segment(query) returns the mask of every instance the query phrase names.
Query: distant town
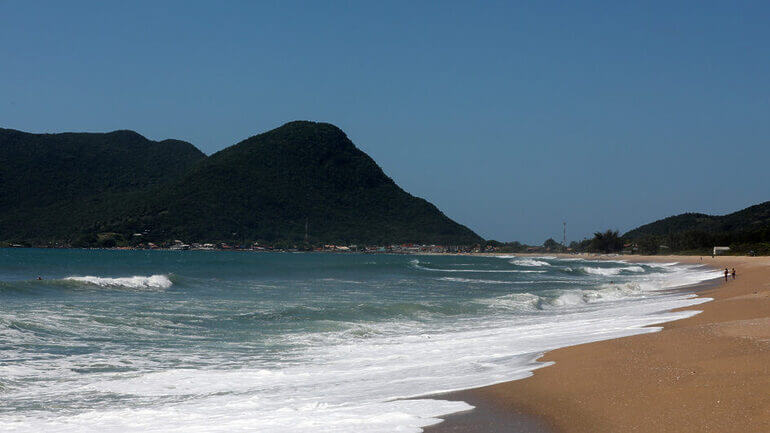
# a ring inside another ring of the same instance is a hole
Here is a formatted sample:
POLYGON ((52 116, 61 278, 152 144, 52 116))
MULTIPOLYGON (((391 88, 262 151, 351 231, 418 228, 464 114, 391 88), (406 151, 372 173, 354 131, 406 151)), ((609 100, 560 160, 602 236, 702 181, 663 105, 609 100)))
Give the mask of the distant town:
MULTIPOLYGON (((182 251, 206 251, 211 250, 269 252, 326 252, 349 253, 380 253, 403 254, 450 253, 482 253, 505 252, 503 248, 489 244, 461 245, 444 245, 408 243, 385 245, 330 244, 312 245, 304 243, 287 246, 285 242, 274 244, 258 242, 243 244, 228 242, 207 243, 193 242, 186 242, 182 240, 177 240, 165 242, 140 242, 129 245, 111 242, 107 241, 85 246, 58 242, 44 245, 34 245, 18 243, 0 243, 0 247, 23 248, 33 247, 44 248, 81 248, 127 250, 159 250, 182 251)), ((542 248, 531 247, 532 251, 542 250, 542 248)))
POLYGON ((225 242, 217 243, 200 243, 194 242, 186 243, 181 240, 176 240, 170 243, 156 243, 150 242, 138 244, 134 247, 123 247, 127 249, 166 249, 174 251, 187 250, 223 250, 279 252, 333 252, 346 253, 350 252, 365 253, 388 253, 411 254, 434 253, 468 253, 497 252, 499 247, 478 244, 470 246, 449 246, 406 243, 381 246, 352 244, 348 245, 326 244, 314 246, 304 245, 295 245, 290 247, 280 246, 257 242, 245 245, 239 245, 225 242))
POLYGON ((542 245, 528 245, 516 241, 506 242, 488 240, 468 245, 447 245, 412 243, 396 243, 385 245, 371 245, 336 243, 279 240, 274 242, 260 241, 190 242, 180 239, 169 240, 147 239, 149 229, 144 232, 127 235, 111 232, 82 235, 72 242, 52 241, 41 243, 0 241, 0 248, 70 248, 136 250, 203 251, 209 250, 226 251, 280 252, 384 253, 389 254, 451 254, 496 253, 563 253, 570 254, 587 253, 610 254, 645 254, 649 255, 664 254, 705 255, 742 254, 750 256, 768 254, 768 249, 756 251, 753 244, 740 245, 720 244, 715 243, 705 247, 686 249, 679 248, 675 249, 661 242, 676 241, 673 237, 660 237, 648 236, 637 241, 622 238, 617 231, 610 230, 595 233, 593 238, 566 243, 566 238, 560 243, 551 238, 547 239, 542 245))

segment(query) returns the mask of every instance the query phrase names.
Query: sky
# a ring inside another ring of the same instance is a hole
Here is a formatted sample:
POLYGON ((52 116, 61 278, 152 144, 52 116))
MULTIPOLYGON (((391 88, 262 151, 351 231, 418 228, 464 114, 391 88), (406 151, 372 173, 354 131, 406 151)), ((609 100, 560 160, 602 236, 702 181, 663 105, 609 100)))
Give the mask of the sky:
POLYGON ((549 237, 562 241, 562 222, 567 221, 567 241, 579 240, 603 229, 627 230, 664 217, 688 211, 724 214, 770 199, 770 2, 629 2, 619 1, 553 2, 243 1, 208 2, 30 1, 0 0, 0 127, 39 132, 134 130, 153 140, 173 138, 189 141, 208 154, 292 120, 326 121, 339 126, 404 189, 435 204, 450 217, 489 239, 539 244, 549 237))

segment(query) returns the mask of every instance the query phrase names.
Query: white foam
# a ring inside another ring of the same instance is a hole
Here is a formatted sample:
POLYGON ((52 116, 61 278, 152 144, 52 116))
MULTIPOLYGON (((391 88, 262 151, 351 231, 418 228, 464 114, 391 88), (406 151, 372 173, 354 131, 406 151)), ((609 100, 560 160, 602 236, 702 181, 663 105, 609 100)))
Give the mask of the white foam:
POLYGON ((613 268, 591 267, 581 267, 582 270, 589 274, 600 275, 604 276, 619 275, 622 269, 617 268, 613 268))
POLYGON ((526 270, 504 269, 445 269, 431 268, 423 266, 419 264, 419 260, 415 259, 410 262, 413 267, 421 270, 434 272, 471 273, 544 273, 548 271, 534 270, 526 270))
POLYGON ((510 284, 513 282, 495 280, 477 279, 464 278, 454 277, 442 277, 438 280, 447 281, 459 282, 468 283, 472 283, 493 284, 510 284))
POLYGON ((426 271, 445 272, 455 272, 478 273, 545 273, 548 271, 534 270, 505 270, 471 269, 438 269, 432 268, 420 267, 418 268, 426 271))
POLYGON ((103 287, 116 288, 145 289, 166 289, 172 286, 172 282, 167 275, 152 275, 150 276, 138 276, 114 278, 91 276, 71 276, 63 279, 69 281, 76 281, 103 287))
POLYGON ((658 268, 668 268, 674 266, 678 264, 678 262, 663 263, 659 263, 649 262, 651 263, 646 263, 647 266, 658 268))
MULTIPOLYGON (((465 403, 430 399, 396 400, 400 398, 480 386, 527 377, 533 369, 547 365, 533 362, 541 353, 558 347, 654 331, 643 326, 690 316, 695 312, 666 313, 667 309, 697 304, 704 301, 680 294, 634 303, 621 303, 606 309, 567 311, 555 316, 530 317, 517 320, 499 320, 492 317, 481 326, 461 322, 441 332, 400 335, 388 334, 365 340, 311 347, 303 355, 304 361, 278 369, 266 369, 249 367, 230 369, 173 369, 157 372, 103 375, 76 391, 87 394, 108 393, 137 401, 158 402, 137 407, 108 406, 79 412, 50 412, 47 416, 15 414, 0 415, 4 431, 91 432, 330 432, 420 432, 422 427, 435 423, 438 416, 471 408, 465 403)), ((64 382, 44 396, 54 402, 57 394, 72 390, 73 384, 64 382)), ((512 302, 531 302, 523 297, 512 302)))
POLYGON ((585 266, 587 267, 582 267, 583 271, 589 274, 600 275, 605 276, 620 275, 624 271, 628 272, 641 273, 645 272, 644 268, 640 266, 631 266, 616 268, 592 267, 585 266))
POLYGON ((478 302, 486 304, 496 308, 513 310, 516 311, 536 309, 542 299, 541 297, 530 293, 524 292, 526 293, 514 293, 490 299, 480 299, 478 302))
POLYGON ((579 305, 585 303, 584 293, 577 291, 569 291, 561 295, 557 298, 552 301, 552 304, 556 306, 570 306, 579 305))
POLYGON ((526 258, 522 259, 515 259, 510 261, 510 263, 519 266, 538 267, 547 266, 551 266, 550 263, 544 261, 526 258))

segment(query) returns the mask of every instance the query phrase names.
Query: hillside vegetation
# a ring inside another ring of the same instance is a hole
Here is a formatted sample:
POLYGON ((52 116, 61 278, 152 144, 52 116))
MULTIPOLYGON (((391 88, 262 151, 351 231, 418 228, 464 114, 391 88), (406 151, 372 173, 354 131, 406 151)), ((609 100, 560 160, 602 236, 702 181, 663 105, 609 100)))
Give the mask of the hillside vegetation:
POLYGON ((643 252, 658 252, 661 244, 673 251, 690 251, 707 250, 715 246, 730 246, 733 252, 742 253, 770 254, 770 200, 730 214, 719 216, 694 213, 687 213, 666 218, 639 227, 624 234, 622 238, 637 243, 643 252))
POLYGON ((331 242, 377 244, 409 242, 447 244, 471 244, 482 240, 471 230, 453 221, 426 200, 414 197, 396 185, 369 156, 357 148, 340 129, 330 124, 298 121, 252 137, 207 157, 189 143, 173 140, 153 142, 131 131, 120 131, 104 134, 31 134, 10 130, 0 130, 0 187, 0 241, 34 244, 67 243, 93 243, 102 233, 113 233, 123 242, 135 242, 138 233, 143 241, 161 242, 176 239, 201 242, 304 242, 306 230, 309 243, 331 242))

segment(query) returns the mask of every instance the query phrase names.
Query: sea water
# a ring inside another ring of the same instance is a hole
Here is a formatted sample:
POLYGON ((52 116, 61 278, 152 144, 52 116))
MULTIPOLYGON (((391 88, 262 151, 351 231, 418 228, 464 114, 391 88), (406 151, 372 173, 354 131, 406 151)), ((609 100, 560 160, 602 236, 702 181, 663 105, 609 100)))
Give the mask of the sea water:
POLYGON ((545 351, 569 345, 655 331, 651 325, 696 314, 669 310, 706 301, 687 292, 666 290, 716 277, 718 273, 699 266, 676 264, 637 264, 621 261, 519 257, 368 255, 362 254, 0 249, 0 432, 415 432, 440 420, 436 417, 471 408, 465 403, 424 397, 431 394, 523 378, 544 365, 535 361, 545 351))

